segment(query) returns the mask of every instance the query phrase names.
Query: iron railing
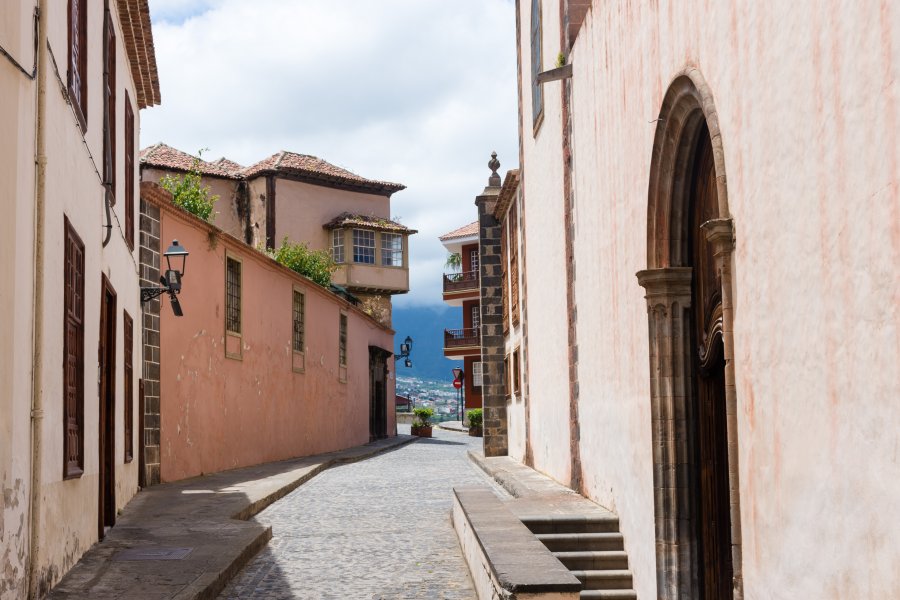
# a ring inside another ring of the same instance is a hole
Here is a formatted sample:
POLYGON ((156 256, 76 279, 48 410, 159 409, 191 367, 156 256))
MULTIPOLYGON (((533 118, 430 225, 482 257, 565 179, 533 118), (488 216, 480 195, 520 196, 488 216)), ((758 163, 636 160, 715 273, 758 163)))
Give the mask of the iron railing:
POLYGON ((469 271, 465 272, 444 274, 443 279, 443 292, 450 292, 474 290, 478 289, 479 282, 478 271, 469 271))
POLYGON ((480 329, 474 328, 466 328, 462 329, 457 329, 445 330, 444 345, 445 348, 456 348, 463 347, 480 346, 480 329))

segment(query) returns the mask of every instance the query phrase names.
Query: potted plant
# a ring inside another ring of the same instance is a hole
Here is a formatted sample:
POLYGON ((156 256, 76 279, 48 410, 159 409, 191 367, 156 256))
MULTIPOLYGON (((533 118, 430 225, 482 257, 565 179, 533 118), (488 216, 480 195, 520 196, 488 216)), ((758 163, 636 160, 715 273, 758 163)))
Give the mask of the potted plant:
POLYGON ((471 409, 466 412, 469 423, 469 428, 468 432, 470 436, 477 437, 483 437, 483 413, 482 409, 471 409))
POLYGON ((432 437, 432 426, 429 419, 434 415, 434 411, 432 408, 424 407, 418 407, 414 409, 415 419, 411 427, 411 433, 416 436, 429 438, 432 437))

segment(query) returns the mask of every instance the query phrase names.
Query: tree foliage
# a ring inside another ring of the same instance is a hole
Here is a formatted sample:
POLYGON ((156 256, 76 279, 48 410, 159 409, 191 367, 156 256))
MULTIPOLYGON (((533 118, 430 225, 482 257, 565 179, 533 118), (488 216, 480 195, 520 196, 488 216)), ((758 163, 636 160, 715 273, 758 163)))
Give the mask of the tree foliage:
POLYGON ((210 188, 202 184, 202 176, 200 170, 200 159, 195 157, 190 171, 180 176, 166 175, 159 182, 161 186, 173 195, 173 203, 207 222, 211 222, 214 215, 213 208, 219 196, 210 193, 210 188))
POLYGON ((279 263, 308 278, 320 285, 327 288, 331 282, 331 277, 336 268, 335 264, 330 253, 324 250, 309 250, 307 243, 290 243, 286 236, 277 249, 267 251, 268 255, 279 263))
POLYGON ((461 255, 458 253, 452 253, 448 255, 445 265, 445 267, 453 271, 457 271, 462 267, 461 255))

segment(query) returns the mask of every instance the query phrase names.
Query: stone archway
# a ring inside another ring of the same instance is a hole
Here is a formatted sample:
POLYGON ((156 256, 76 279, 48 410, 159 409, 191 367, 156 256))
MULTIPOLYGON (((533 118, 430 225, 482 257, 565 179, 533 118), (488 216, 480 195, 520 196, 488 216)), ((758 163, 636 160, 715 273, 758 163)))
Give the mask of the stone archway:
POLYGON ((648 305, 655 522, 658 598, 674 599, 723 597, 711 589, 725 589, 736 598, 742 598, 740 517, 734 365, 731 259, 734 246, 733 224, 729 213, 723 149, 718 119, 710 90, 697 69, 689 69, 674 79, 663 100, 654 140, 648 195, 647 269, 636 274, 645 291, 648 305), (710 463, 714 472, 718 463, 718 478, 707 476, 710 463))

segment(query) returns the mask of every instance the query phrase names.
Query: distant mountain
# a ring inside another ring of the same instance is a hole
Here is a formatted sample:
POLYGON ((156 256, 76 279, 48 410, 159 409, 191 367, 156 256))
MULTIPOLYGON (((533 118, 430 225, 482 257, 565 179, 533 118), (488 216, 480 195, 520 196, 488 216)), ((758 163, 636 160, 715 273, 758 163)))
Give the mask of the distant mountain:
POLYGON ((395 339, 395 352, 399 352, 399 346, 407 336, 413 337, 412 368, 405 368, 399 360, 396 375, 436 381, 452 381, 451 369, 462 366, 462 361, 450 360, 444 357, 443 352, 444 330, 462 327, 462 312, 460 308, 443 305, 428 306, 395 307, 393 311, 393 327, 396 332, 395 339))

